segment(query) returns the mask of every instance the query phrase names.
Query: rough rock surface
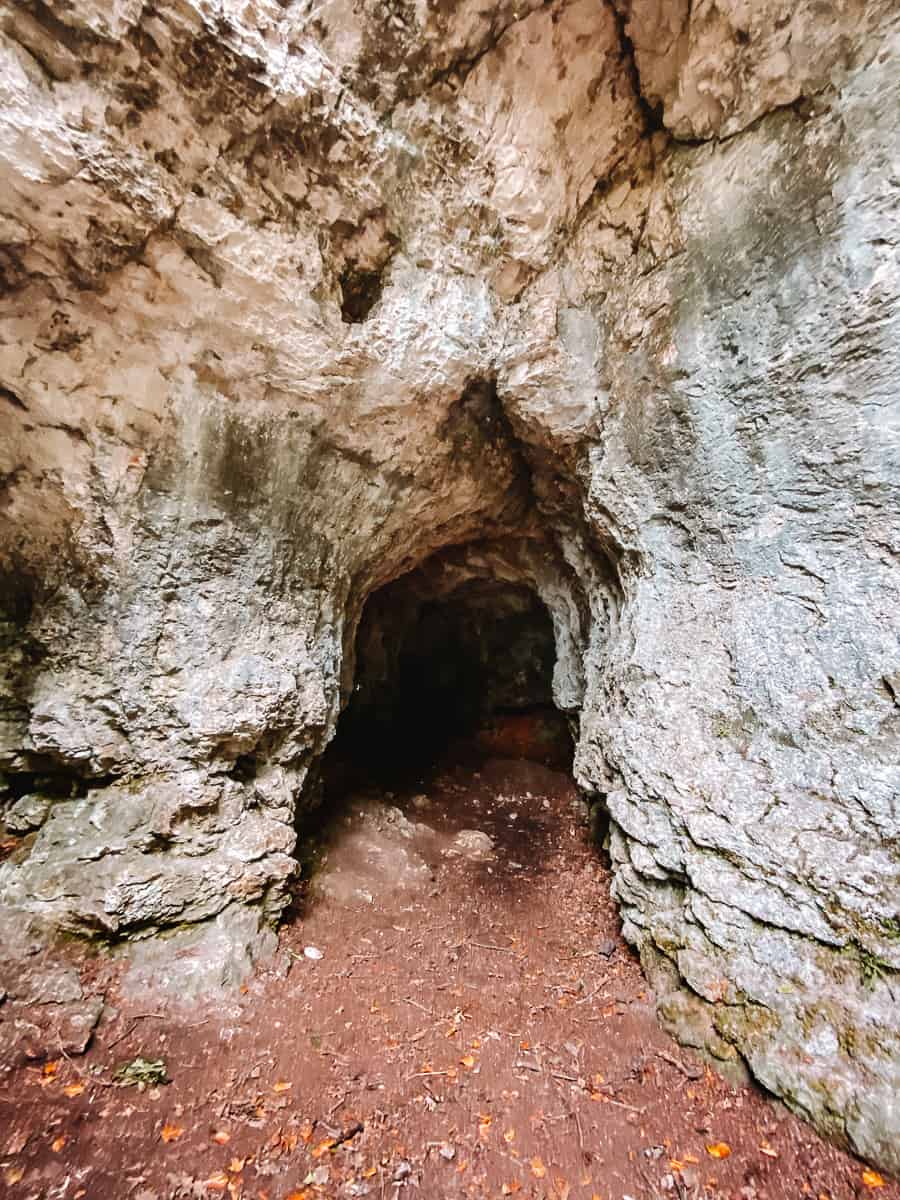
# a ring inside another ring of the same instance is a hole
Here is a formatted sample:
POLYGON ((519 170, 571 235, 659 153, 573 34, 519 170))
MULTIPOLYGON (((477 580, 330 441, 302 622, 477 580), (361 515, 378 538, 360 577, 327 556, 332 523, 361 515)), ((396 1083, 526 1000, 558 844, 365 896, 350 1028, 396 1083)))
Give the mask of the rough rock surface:
POLYGON ((0 564, 2 571, 0 762, 14 825, 23 795, 53 797, 0 875, 5 924, 124 940, 166 931, 227 941, 244 970, 284 905, 306 775, 330 738, 353 678, 353 637, 367 596, 436 552, 454 546, 542 595, 557 637, 556 703, 581 721, 575 773, 587 792, 608 797, 617 900, 673 1028, 721 1058, 739 1060, 792 1106, 872 1160, 900 1170, 900 1030, 898 1026, 900 786, 898 272, 900 34, 894 1, 703 3, 621 0, 447 6, 200 0, 145 6, 134 0, 49 1, 0 9, 0 564))

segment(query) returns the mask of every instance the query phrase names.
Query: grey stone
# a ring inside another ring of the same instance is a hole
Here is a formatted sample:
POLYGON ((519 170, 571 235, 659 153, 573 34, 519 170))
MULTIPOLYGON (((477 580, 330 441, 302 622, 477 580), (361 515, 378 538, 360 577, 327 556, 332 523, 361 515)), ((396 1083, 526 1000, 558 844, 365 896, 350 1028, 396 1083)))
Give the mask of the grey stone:
MULTIPOLYGON (((47 22, 14 5, 0 34, 0 481, 0 768, 6 817, 11 791, 64 783, 46 817, 16 813, 36 831, 0 868, 0 962, 9 1005, 79 1004, 67 966, 39 982, 32 968, 60 930, 134 949, 133 987, 167 986, 195 999, 235 985, 271 947, 295 867, 295 819, 316 802, 313 772, 354 684, 355 637, 364 605, 382 585, 426 563, 432 599, 484 578, 531 590, 547 606, 556 647, 552 700, 577 726, 576 781, 610 812, 609 848, 624 934, 659 980, 662 1017, 680 1036, 758 1079, 827 1132, 888 1169, 899 1170, 898 1062, 900 731, 898 720, 900 283, 897 173, 900 34, 893 0, 714 6, 636 0, 427 5, 399 31, 371 7, 339 4, 315 30, 291 7, 230 6, 228 24, 211 37, 202 5, 161 3, 154 11, 152 56, 130 35, 140 6, 107 0, 80 7, 49 1, 47 22), (211 82, 186 77, 186 48, 203 37, 211 82), (119 85, 138 76, 154 100, 129 110, 119 85)), ((394 827, 412 868, 428 869, 418 825, 394 827)))
POLYGON ((447 857, 460 857, 474 862, 491 861, 496 858, 493 842, 489 835, 482 831, 466 829, 459 832, 444 852, 447 857))
POLYGON ((18 835, 25 834, 41 827, 47 817, 53 802, 51 798, 37 794, 26 794, 20 798, 5 811, 4 822, 7 832, 18 835))

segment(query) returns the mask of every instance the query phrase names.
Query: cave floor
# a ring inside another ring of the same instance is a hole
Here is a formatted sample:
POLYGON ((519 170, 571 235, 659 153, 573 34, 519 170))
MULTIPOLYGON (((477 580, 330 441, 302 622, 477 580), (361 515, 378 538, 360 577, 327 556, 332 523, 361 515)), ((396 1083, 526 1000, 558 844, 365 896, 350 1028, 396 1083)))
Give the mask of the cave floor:
POLYGON ((375 843, 388 826, 387 843, 367 856, 380 864, 367 881, 358 820, 339 817, 321 872, 282 931, 279 955, 232 1003, 186 1017, 164 1005, 117 1004, 114 1016, 102 1022, 85 1057, 18 1069, 0 1096, 0 1168, 10 1197, 157 1200, 221 1195, 268 1200, 326 1197, 524 1197, 616 1200, 721 1196, 742 1200, 900 1196, 894 1183, 870 1192, 861 1163, 837 1150, 753 1087, 733 1087, 661 1032, 640 966, 620 937, 607 871, 593 846, 574 786, 566 775, 524 760, 444 763, 425 783, 402 794, 359 796, 375 843), (164 1061, 172 1082, 139 1090, 112 1085, 112 1071, 137 1057, 164 1061), (463 828, 490 836, 495 857, 477 859, 485 839, 452 856, 463 828), (400 889, 385 886, 386 870, 405 883, 400 889), (409 814, 405 823, 385 802, 409 814))

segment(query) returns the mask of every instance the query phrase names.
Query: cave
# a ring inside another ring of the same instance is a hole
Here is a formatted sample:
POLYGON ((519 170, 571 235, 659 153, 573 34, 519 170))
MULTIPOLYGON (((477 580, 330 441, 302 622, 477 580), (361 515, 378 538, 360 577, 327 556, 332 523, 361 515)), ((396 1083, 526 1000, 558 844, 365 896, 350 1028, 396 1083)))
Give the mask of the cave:
MULTIPOLYGON (((302 1043, 274 1033, 331 989, 349 1009, 352 979, 418 943, 435 987, 424 1003, 411 981, 366 1008, 442 1017, 441 1048, 398 1016, 383 1055, 427 1045, 443 1076, 408 1069, 418 1086, 488 1082, 462 1062, 497 1044, 502 1003, 470 1039, 467 1014, 502 986, 519 1047, 535 1021, 548 1053, 505 1076, 497 1094, 586 1080, 578 1095, 544 1095, 546 1114, 630 1111, 588 1096, 587 1054, 618 1044, 615 971, 653 1008, 640 1036, 673 1058, 663 1028, 721 1071, 755 1080, 841 1149, 807 1148, 823 1168, 809 1192, 840 1196, 850 1151, 876 1169, 900 1172, 900 946, 897 380, 900 376, 897 138, 900 85, 897 1, 535 0, 406 5, 217 0, 44 0, 4 6, 0 35, 0 1068, 18 1088, 36 1062, 86 1054, 84 1104, 108 1049, 166 1058, 151 1025, 166 1004, 210 1004, 210 1060, 249 1052, 236 1011, 253 1005, 275 1061, 302 1043), (349 832, 360 855, 376 832, 419 890, 333 909, 305 902, 297 834, 328 817, 337 794, 360 807, 349 832), (602 815, 603 851, 588 843, 587 809, 602 815), (315 930, 323 957, 306 959, 300 932, 315 930), (132 1002, 136 1028, 114 1026, 132 1002)), ((409 1186, 445 1195, 440 1173, 484 1156, 431 1130, 426 1165, 373 1162, 378 1180, 315 1182, 351 1152, 336 1143, 283 1186, 342 1196, 409 1186)), ((784 1140, 765 1179, 736 1177, 760 1140, 716 1162, 722 1191, 794 1195, 802 1167, 784 1140)), ((38 1164, 27 1146, 1 1163, 30 1195, 92 1165, 76 1137, 38 1164)), ((565 1141, 573 1182, 602 1132, 589 1125, 565 1141)), ((340 1101, 314 1058, 301 1064, 317 1082, 317 1123, 340 1101)), ((596 1194, 643 1194, 641 1181, 596 1177, 596 1194)), ((618 1143, 654 1173, 658 1162, 623 1124, 618 1143)), ((341 1038, 350 1013, 307 1030, 341 1038)), ((117 1178, 84 1183, 89 1197, 113 1193, 117 1178)), ((622 1059, 619 1081, 651 1078, 622 1059)), ((371 1062, 347 1078, 375 1080, 371 1062)))
POLYGON ((536 593, 523 583, 475 577, 444 591, 435 586, 434 568, 427 565, 376 590, 366 603, 356 636, 355 669, 349 697, 326 757, 326 774, 338 768, 376 776, 387 786, 399 786, 404 780, 422 774, 455 744, 502 750, 571 766, 572 747, 566 718, 553 707, 553 677, 556 655, 552 618, 536 593))

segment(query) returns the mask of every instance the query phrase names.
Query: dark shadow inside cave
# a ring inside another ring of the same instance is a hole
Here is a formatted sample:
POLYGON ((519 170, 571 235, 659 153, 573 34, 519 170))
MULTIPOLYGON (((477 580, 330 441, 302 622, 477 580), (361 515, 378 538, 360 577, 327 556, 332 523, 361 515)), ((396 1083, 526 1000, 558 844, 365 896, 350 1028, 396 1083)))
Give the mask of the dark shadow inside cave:
POLYGON ((566 719, 553 707, 552 682, 556 654, 553 626, 548 611, 532 589, 522 584, 488 578, 469 578, 446 590, 421 569, 387 585, 369 597, 358 629, 352 690, 322 767, 326 792, 346 784, 348 776, 398 788, 427 772, 453 746, 457 753, 531 758, 569 769, 573 749, 566 719))

